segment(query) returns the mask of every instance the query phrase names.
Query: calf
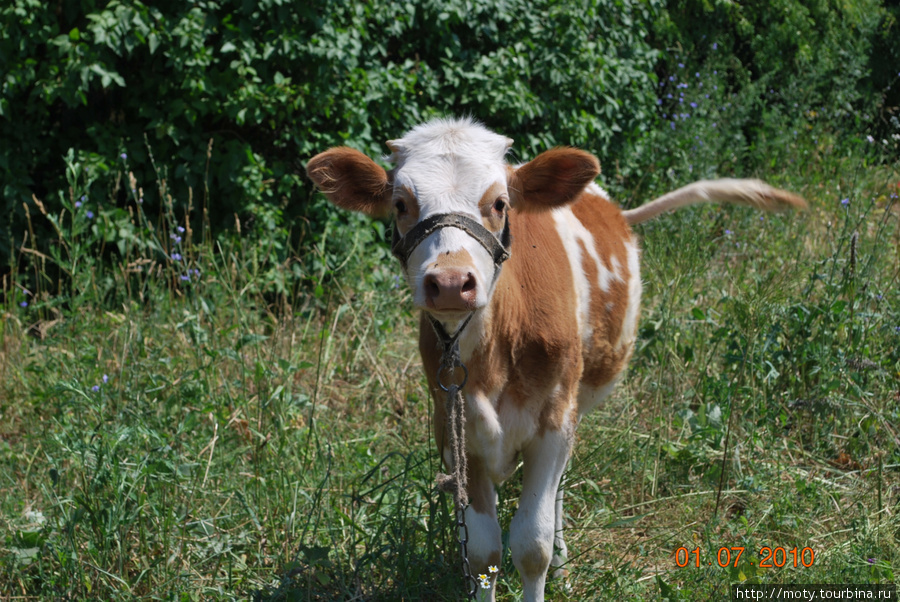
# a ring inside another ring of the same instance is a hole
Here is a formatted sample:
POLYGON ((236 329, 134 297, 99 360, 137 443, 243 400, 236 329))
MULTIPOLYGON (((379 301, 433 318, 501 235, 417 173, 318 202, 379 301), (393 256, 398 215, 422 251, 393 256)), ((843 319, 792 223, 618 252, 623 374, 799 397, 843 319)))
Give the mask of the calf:
POLYGON ((375 216, 394 215, 395 246, 416 307, 421 310, 419 342, 425 373, 434 398, 434 434, 446 465, 453 465, 446 434, 445 394, 440 390, 441 332, 458 334, 459 355, 469 372, 463 387, 467 489, 468 552, 473 574, 483 574, 481 598, 491 600, 502 548, 495 487, 513 474, 519 456, 523 465, 522 495, 510 527, 509 547, 524 585, 524 600, 542 600, 548 567, 562 567, 566 561, 560 484, 580 418, 605 399, 621 377, 634 348, 641 293, 638 241, 629 227, 673 208, 704 201, 733 202, 768 210, 805 207, 803 199, 754 180, 699 181, 636 209, 622 212, 593 181, 600 171, 596 157, 574 148, 552 149, 515 168, 504 160, 512 141, 471 120, 436 119, 414 128, 401 139, 389 141, 391 170, 387 172, 366 156, 345 146, 316 155, 306 166, 309 176, 335 205, 375 216))

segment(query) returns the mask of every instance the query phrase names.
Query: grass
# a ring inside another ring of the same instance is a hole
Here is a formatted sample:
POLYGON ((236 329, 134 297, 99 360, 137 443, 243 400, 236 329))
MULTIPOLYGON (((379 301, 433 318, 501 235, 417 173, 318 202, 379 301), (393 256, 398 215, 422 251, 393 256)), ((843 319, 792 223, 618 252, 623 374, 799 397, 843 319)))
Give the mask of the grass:
MULTIPOLYGON (((449 501, 432 486, 439 464, 430 436, 430 402, 422 380, 408 293, 396 286, 385 251, 362 240, 322 243, 311 256, 269 262, 266 250, 239 240, 215 243, 179 224, 170 210, 151 220, 141 212, 136 184, 130 212, 111 208, 87 218, 74 179, 64 216, 33 215, 33 220, 53 220, 60 239, 52 255, 23 245, 22 271, 5 280, 0 328, 0 599, 63 599, 450 600, 459 587, 449 501), (298 293, 272 294, 273 283, 290 281, 299 268, 304 276, 298 293)), ((805 215, 774 216, 721 207, 696 207, 641 226, 645 297, 639 344, 628 377, 609 403, 584 420, 566 479, 570 579, 548 585, 549 599, 711 599, 725 596, 731 583, 892 583, 898 558, 900 438, 900 236, 897 225, 898 164, 873 161, 863 146, 841 151, 820 140, 790 143, 803 169, 782 161, 760 175, 806 196, 813 208, 805 215), (759 568, 759 549, 813 550, 812 566, 759 568), (735 546, 746 550, 737 566, 719 567, 716 553, 735 546), (700 559, 702 566, 677 567, 675 551, 682 547, 700 559)), ((505 550, 497 598, 518 600, 520 581, 505 550)), ((515 476, 500 491, 500 517, 505 530, 515 510, 520 483, 515 476)))

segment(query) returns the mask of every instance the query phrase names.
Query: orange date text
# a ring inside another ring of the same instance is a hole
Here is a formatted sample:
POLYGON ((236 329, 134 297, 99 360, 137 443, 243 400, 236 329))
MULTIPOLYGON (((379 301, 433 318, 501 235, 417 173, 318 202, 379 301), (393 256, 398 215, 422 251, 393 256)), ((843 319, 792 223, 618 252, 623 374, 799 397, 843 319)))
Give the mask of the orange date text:
MULTIPOLYGON (((763 547, 758 551, 759 561, 752 560, 749 564, 758 566, 762 568, 799 567, 811 567, 815 559, 815 553, 811 548, 805 547, 801 549, 780 547, 763 547)), ((701 552, 699 546, 691 550, 686 547, 680 547, 675 550, 674 556, 676 565, 681 568, 690 566, 699 567, 706 565, 713 566, 713 560, 709 559, 701 559, 701 552)), ((721 567, 737 567, 745 551, 745 547, 734 546, 730 547, 719 547, 715 557, 715 562, 721 567)))

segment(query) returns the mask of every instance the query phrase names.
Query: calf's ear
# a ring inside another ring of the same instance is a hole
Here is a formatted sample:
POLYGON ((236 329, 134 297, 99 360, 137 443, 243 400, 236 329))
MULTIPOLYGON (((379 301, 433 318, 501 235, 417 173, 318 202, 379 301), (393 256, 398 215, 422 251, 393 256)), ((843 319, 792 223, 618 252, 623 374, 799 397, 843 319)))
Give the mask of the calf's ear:
POLYGON ((364 154, 348 147, 336 147, 315 156, 306 165, 307 174, 332 203, 342 208, 378 217, 386 215, 390 210, 391 194, 388 175, 385 170, 364 154))
POLYGON ((599 161, 590 153, 574 148, 556 148, 543 153, 531 161, 514 170, 509 179, 510 198, 512 206, 521 211, 540 211, 563 205, 574 200, 600 173, 599 161))

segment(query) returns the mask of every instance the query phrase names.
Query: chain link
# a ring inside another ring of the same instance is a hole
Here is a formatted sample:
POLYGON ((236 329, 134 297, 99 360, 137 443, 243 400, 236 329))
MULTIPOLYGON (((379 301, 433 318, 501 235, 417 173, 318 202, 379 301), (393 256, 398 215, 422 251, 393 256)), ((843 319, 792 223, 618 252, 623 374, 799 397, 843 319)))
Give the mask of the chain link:
POLYGON ((476 599, 478 585, 477 581, 471 572, 470 562, 469 564, 467 547, 468 541, 468 530, 465 519, 465 510, 458 505, 456 507, 457 536, 461 552, 462 570, 466 597, 470 600, 476 599))

